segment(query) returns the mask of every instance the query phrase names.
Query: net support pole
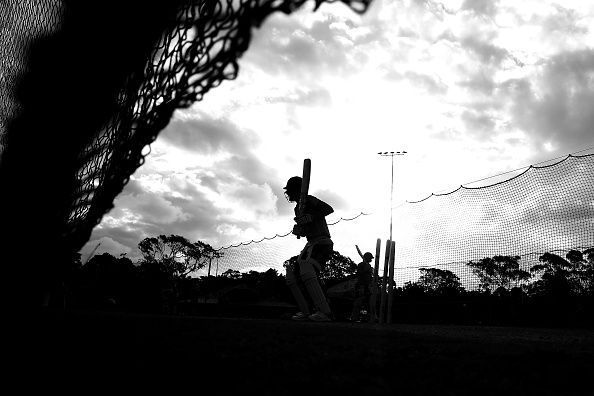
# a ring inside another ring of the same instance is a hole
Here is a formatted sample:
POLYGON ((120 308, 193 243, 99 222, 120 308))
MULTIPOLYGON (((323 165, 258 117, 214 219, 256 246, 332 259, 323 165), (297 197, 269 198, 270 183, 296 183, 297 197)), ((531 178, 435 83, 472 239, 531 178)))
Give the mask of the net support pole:
POLYGON ((206 304, 208 292, 210 288, 211 282, 211 269, 213 257, 209 257, 208 271, 207 276, 205 283, 203 301, 206 304))
POLYGON ((389 269, 388 283, 388 287, 387 300, 388 298, 387 307, 387 322, 388 324, 392 323, 392 311, 393 299, 394 277, 394 273, 395 251, 395 241, 391 241, 390 246, 389 269))
POLYGON ((377 309, 378 282, 378 276, 380 259, 381 249, 381 240, 379 237, 376 242, 375 261, 371 291, 370 304, 369 303, 370 311, 370 322, 374 322, 378 320, 377 309))
POLYGON ((386 247, 385 251, 383 272, 382 281, 380 301, 379 323, 381 324, 385 323, 385 319, 386 315, 385 316, 386 304, 386 295, 387 279, 389 268, 389 259, 391 240, 386 240, 386 247))

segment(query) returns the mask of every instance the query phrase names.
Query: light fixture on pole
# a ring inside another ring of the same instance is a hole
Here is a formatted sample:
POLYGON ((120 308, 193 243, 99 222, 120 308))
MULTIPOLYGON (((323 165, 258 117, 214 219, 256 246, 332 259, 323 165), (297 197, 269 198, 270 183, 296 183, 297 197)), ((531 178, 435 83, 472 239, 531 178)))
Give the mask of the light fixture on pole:
POLYGON ((391 183, 390 206, 390 235, 389 239, 391 242, 392 238, 392 207, 393 193, 394 171, 394 156, 407 154, 407 152, 405 151, 398 151, 396 152, 393 151, 389 152, 378 152, 379 155, 385 157, 391 157, 391 183))

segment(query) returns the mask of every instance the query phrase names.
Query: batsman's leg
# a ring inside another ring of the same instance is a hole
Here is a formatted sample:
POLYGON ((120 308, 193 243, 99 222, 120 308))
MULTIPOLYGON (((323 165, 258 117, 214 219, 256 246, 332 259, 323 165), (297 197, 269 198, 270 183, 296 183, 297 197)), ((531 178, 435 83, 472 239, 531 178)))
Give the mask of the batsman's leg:
POLYGON ((319 268, 319 264, 311 257, 306 260, 300 262, 300 275, 307 291, 317 309, 326 315, 330 315, 331 311, 325 295, 323 292, 316 274, 316 268, 319 268))
POLYGON ((298 284, 294 269, 287 268, 286 275, 286 283, 294 298, 299 310, 308 316, 311 313, 307 302, 298 284))

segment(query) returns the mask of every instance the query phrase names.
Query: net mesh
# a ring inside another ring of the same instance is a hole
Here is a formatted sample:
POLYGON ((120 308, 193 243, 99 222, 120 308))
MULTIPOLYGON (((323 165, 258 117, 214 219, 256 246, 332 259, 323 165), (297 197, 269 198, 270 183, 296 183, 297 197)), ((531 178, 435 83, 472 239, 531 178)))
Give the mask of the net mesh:
MULTIPOLYGON (((39 233, 47 237, 41 248, 77 252, 88 239, 93 228, 113 205, 113 201, 148 153, 147 147, 167 124, 176 109, 190 106, 223 81, 235 78, 238 72, 237 60, 248 48, 252 28, 259 26, 271 13, 278 11, 289 14, 304 4, 305 0, 173 0, 152 2, 150 6, 139 0, 126 1, 80 2, 65 0, 6 0, 0 3, 0 150, 0 177, 3 187, 2 208, 8 208, 5 224, 19 234, 35 223, 39 225, 39 233)), ((355 11, 364 13, 371 0, 340 0, 355 11)), ((334 1, 315 0, 316 6, 334 1)), ((8 246, 19 240, 6 240, 8 246)))
POLYGON ((4 1, 0 3, 0 53, 0 156, 2 152, 9 120, 17 115, 19 108, 19 103, 14 94, 17 86, 17 82, 27 70, 27 54, 30 49, 30 44, 36 40, 55 31, 59 26, 61 18, 61 1, 57 0, 51 1, 4 1))
MULTIPOLYGON (((406 203, 393 208, 394 238, 396 243, 395 266, 395 284, 402 287, 406 282, 416 282, 421 274, 420 268, 437 268, 450 271, 457 275, 465 290, 476 290, 481 282, 467 262, 495 256, 519 256, 519 268, 527 271, 538 262, 541 255, 548 252, 563 256, 572 249, 583 251, 594 246, 594 154, 571 155, 551 163, 530 167, 507 180, 486 179, 481 187, 464 186, 446 194, 434 194, 420 201, 406 203)), ((250 241, 220 248, 224 255, 218 262, 218 274, 228 269, 240 271, 274 269, 282 273, 284 261, 298 253, 304 243, 290 234, 283 234, 260 241, 250 241)), ((385 235, 390 214, 374 212, 349 219, 328 218, 336 250, 360 262, 353 245, 365 246, 365 250, 375 253, 375 240, 385 235)), ((516 286, 533 282, 535 277, 509 285, 516 286)), ((384 256, 380 261, 380 276, 383 276, 384 256)), ((386 241, 383 239, 381 252, 383 256, 386 241)))

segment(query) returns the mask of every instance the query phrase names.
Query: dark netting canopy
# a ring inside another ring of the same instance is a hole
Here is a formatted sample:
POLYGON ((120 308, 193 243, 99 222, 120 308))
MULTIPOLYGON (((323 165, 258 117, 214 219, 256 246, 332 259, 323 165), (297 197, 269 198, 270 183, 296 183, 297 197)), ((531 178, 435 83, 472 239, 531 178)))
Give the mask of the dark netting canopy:
MULTIPOLYGON (((259 26, 272 12, 279 11, 289 14, 304 4, 305 0, 183 0, 143 1, 139 0, 90 2, 77 0, 5 0, 0 3, 0 181, 4 231, 2 261, 15 264, 17 277, 28 277, 37 289, 53 278, 58 279, 60 265, 81 248, 133 173, 144 162, 145 149, 168 123, 174 111, 191 105, 224 80, 235 78, 238 72, 237 59, 248 49, 252 28, 259 26), (47 262, 50 253, 59 262, 47 262)), ((364 12, 372 0, 340 0, 357 12, 364 12)), ((332 0, 315 0, 316 6, 332 0)))

